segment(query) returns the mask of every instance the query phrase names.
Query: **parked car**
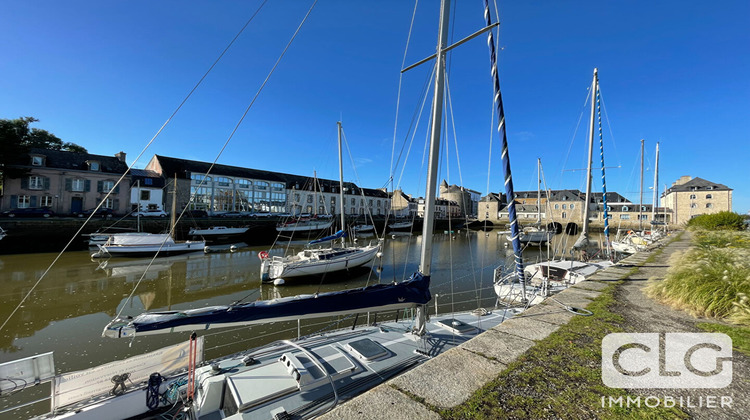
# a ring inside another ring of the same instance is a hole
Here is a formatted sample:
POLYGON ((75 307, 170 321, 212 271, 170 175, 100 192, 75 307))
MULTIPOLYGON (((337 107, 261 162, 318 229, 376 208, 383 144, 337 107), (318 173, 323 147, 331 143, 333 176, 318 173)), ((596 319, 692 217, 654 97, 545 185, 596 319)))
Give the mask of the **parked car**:
POLYGON ((166 211, 160 210, 153 210, 149 209, 149 210, 140 211, 136 211, 130 214, 134 217, 140 216, 143 217, 166 217, 167 215, 166 211))
POLYGON ((206 211, 202 210, 186 210, 184 214, 185 217, 199 218, 208 217, 208 213, 206 211))
POLYGON ((219 214, 219 217, 228 218, 237 218, 248 217, 248 213, 247 212, 233 211, 223 213, 219 214))
MULTIPOLYGON (((94 217, 108 218, 112 218, 114 214, 113 210, 109 208, 100 208, 95 212, 94 217)), ((96 209, 89 209, 77 214, 77 217, 81 218, 90 216, 96 209)))
POLYGON ((55 214, 50 208, 46 207, 38 207, 36 208, 18 208, 9 210, 2 213, 3 216, 12 218, 17 217, 41 217, 48 218, 55 215, 55 214))
POLYGON ((274 216, 271 213, 267 212, 252 212, 254 213, 250 213, 250 217, 255 218, 266 218, 274 216))

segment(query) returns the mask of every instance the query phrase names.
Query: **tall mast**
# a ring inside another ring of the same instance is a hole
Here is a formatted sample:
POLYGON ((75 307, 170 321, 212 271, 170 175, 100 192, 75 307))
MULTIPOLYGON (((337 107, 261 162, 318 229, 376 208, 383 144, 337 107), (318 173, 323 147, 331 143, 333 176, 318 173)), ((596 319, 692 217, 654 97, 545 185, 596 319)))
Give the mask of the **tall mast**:
MULTIPOLYGON (((432 233, 435 215, 435 206, 438 168, 439 160, 439 149, 441 134, 444 84, 445 80, 445 49, 447 45, 450 9, 450 0, 442 0, 440 16, 439 33, 437 49, 435 60, 435 74, 434 95, 432 107, 431 130, 424 217, 423 224, 421 254, 419 271, 426 277, 430 276, 431 269, 432 249, 433 238, 432 233)), ((414 333, 420 336, 426 334, 426 306, 418 306, 414 329, 414 333)))
POLYGON ((639 210, 639 231, 643 229, 642 223, 643 217, 642 218, 643 212, 643 182, 644 160, 644 139, 641 139, 641 148, 640 171, 640 187, 639 210))
POLYGON ((655 221, 656 211, 658 204, 659 199, 658 196, 658 178, 659 156, 659 144, 657 141, 656 146, 655 166, 654 175, 653 194, 652 205, 652 211, 651 218, 652 222, 655 221))
POLYGON ((581 249, 586 247, 588 243, 588 229, 589 221, 588 219, 589 205, 591 198, 592 172, 593 148, 595 124, 596 104, 596 93, 598 90, 598 71, 596 67, 593 73, 593 77, 591 89, 591 102, 590 123, 587 168, 587 180, 585 198, 585 202, 582 211, 583 225, 581 234, 573 247, 576 249, 581 249))
MULTIPOLYGON (((339 163, 339 173, 340 177, 339 182, 339 203, 340 215, 341 229, 345 230, 344 204, 343 179, 343 174, 342 141, 342 126, 341 122, 337 122, 338 132, 338 141, 339 163)), ((344 239, 342 236, 342 246, 344 243, 344 239)))
POLYGON ((604 225, 604 233, 606 245, 607 255, 610 255, 610 244, 608 215, 607 192, 606 183, 604 154, 603 145, 603 139, 601 117, 601 99, 598 89, 596 93, 597 101, 597 118, 600 148, 600 154, 602 186, 602 201, 604 225))
POLYGON ((177 176, 175 172, 173 187, 172 190, 172 196, 173 194, 172 201, 171 211, 170 224, 171 224, 170 233, 174 239, 175 234, 176 216, 176 209, 177 187, 177 176))
POLYGON ((537 167, 538 177, 537 200, 537 224, 541 224, 541 206, 540 208, 541 202, 541 160, 542 159, 538 158, 537 167))

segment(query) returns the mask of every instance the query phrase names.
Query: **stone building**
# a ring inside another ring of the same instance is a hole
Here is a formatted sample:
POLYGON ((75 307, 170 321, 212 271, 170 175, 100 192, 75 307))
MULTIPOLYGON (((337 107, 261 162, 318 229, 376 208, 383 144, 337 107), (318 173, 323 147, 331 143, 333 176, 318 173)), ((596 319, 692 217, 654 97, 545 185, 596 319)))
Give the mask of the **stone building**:
POLYGON ((448 185, 444 179, 439 186, 439 197, 458 204, 461 217, 467 216, 476 218, 478 210, 478 205, 481 195, 479 192, 456 185, 448 185))
POLYGON ((724 211, 732 211, 732 189, 725 185, 712 182, 698 177, 682 176, 670 187, 662 197, 664 205, 673 214, 673 224, 681 225, 697 215, 717 213, 724 211))
POLYGON ((95 208, 104 200, 102 207, 111 209, 116 213, 127 213, 129 209, 129 193, 130 175, 126 175, 118 186, 117 182, 128 169, 125 159, 126 155, 123 151, 113 156, 106 156, 45 149, 32 148, 29 153, 13 166, 28 170, 27 174, 20 178, 8 179, 3 187, 3 196, 0 211, 18 208, 46 207, 58 214, 78 214, 83 211, 95 208), (105 199, 109 191, 113 192, 105 199))

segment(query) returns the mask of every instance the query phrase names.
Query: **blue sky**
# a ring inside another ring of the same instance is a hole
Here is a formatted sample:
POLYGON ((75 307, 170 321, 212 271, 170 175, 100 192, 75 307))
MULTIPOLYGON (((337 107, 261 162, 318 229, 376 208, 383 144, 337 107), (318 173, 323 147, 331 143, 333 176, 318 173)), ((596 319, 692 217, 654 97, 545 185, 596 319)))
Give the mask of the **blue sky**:
MULTIPOLYGON (((586 188, 581 170, 585 166, 587 109, 584 105, 594 66, 598 67, 604 104, 605 157, 607 169, 608 188, 638 202, 640 138, 646 141, 645 203, 650 203, 655 143, 661 142, 660 190, 684 175, 702 178, 734 188, 734 210, 743 214, 750 210, 748 174, 750 98, 750 2, 728 0, 712 4, 696 1, 550 1, 499 2, 501 19, 499 68, 516 190, 536 190, 536 158, 541 158, 549 189, 586 188)), ((91 153, 111 155, 123 149, 132 161, 257 8, 260 1, 135 1, 124 2, 46 1, 5 2, 0 27, 4 56, 0 63, 0 119, 33 116, 41 121, 34 125, 87 148, 91 153)), ((403 1, 369 1, 320 0, 218 162, 225 164, 337 179, 336 122, 341 118, 359 179, 345 157, 345 179, 373 189, 387 185, 395 129, 399 150, 420 102, 419 94, 431 71, 425 65, 404 74, 399 101, 399 77, 414 3, 403 1)), ((153 154, 213 161, 313 1, 270 1, 137 164, 142 168, 153 154)), ((497 138, 489 162, 492 99, 487 48, 484 35, 452 51, 450 59, 450 142, 441 167, 440 177, 486 194, 490 167, 489 189, 495 193, 503 188, 497 138)), ((410 64, 433 53, 437 35, 437 1, 421 1, 405 62, 410 64)), ((424 115, 410 150, 407 170, 396 169, 395 177, 407 193, 424 196, 424 115)), ((462 0, 455 6, 453 40, 459 39, 483 27, 482 1, 462 0)))

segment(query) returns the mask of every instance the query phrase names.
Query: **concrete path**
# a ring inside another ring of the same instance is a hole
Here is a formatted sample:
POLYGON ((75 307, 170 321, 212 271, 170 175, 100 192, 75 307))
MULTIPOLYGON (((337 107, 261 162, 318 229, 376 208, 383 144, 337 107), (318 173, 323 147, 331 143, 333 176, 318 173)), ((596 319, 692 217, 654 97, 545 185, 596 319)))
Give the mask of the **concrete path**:
MULTIPOLYGON (((695 325, 699 320, 654 302, 643 294, 642 290, 648 278, 663 279, 667 269, 669 257, 675 252, 689 247, 689 236, 684 234, 681 239, 666 246, 661 254, 653 262, 645 263, 649 256, 649 252, 640 253, 623 260, 621 264, 595 274, 590 280, 574 286, 554 296, 558 302, 544 302, 461 345, 343 404, 321 417, 328 420, 350 418, 361 420, 374 419, 440 419, 439 415, 431 407, 442 409, 454 407, 462 403, 488 382, 497 377, 510 363, 575 316, 562 308, 560 304, 584 308, 612 282, 623 278, 634 266, 643 265, 635 275, 631 275, 616 291, 619 303, 613 310, 625 316, 627 329, 633 332, 701 332, 695 325)), ((697 409, 686 408, 689 414, 697 418, 735 418, 750 419, 746 400, 750 393, 747 358, 734 352, 734 380, 730 388, 718 390, 661 390, 655 394, 653 390, 633 391, 643 396, 656 395, 692 396, 695 403, 700 396, 717 395, 732 395, 734 404, 730 409, 708 408, 697 409)))

